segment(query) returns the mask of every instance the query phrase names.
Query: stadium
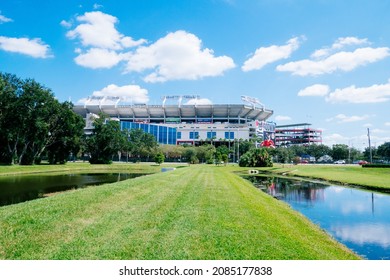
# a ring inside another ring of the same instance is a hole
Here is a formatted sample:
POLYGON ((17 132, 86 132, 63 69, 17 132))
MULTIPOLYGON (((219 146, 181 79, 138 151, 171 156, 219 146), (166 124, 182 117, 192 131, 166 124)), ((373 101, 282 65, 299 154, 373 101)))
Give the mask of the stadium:
POLYGON ((266 139, 273 140, 275 133, 275 123, 267 121, 274 112, 268 109, 256 98, 241 96, 242 104, 198 104, 199 96, 163 96, 161 105, 152 105, 140 104, 120 105, 121 98, 117 97, 102 97, 89 98, 84 105, 74 105, 74 111, 86 120, 85 133, 91 133, 93 128, 93 121, 100 113, 104 113, 110 118, 119 121, 122 130, 129 129, 140 129, 153 135, 159 144, 170 144, 175 145, 186 144, 198 146, 208 142, 217 146, 223 144, 229 143, 237 139, 244 140, 255 139, 259 144, 266 139), (187 99, 191 101, 182 105, 182 101, 187 99), (167 104, 175 100, 177 104, 167 104), (108 99, 112 104, 106 104, 108 99))

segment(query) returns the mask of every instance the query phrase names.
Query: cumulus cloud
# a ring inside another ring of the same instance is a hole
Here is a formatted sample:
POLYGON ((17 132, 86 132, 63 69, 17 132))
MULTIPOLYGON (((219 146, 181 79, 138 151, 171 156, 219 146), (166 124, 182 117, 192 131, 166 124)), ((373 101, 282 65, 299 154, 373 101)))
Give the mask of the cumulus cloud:
POLYGON ((280 46, 274 45, 267 47, 261 47, 256 50, 254 55, 244 62, 244 64, 241 69, 246 72, 248 71, 261 69, 266 65, 274 62, 279 60, 289 58, 292 53, 299 48, 300 44, 300 40, 297 36, 287 41, 285 45, 280 46))
POLYGON ((115 24, 119 21, 116 17, 97 11, 94 12, 87 12, 83 15, 76 18, 78 22, 83 22, 74 29, 67 32, 67 37, 71 39, 79 38, 81 40, 81 44, 85 47, 93 47, 114 50, 121 50, 125 48, 133 47, 145 43, 144 38, 136 41, 129 37, 124 35, 117 31, 115 24))
POLYGON ((340 38, 329 48, 324 48, 316 51, 311 55, 312 59, 306 59, 287 63, 282 65, 278 65, 276 69, 283 72, 290 72, 294 75, 305 76, 314 76, 332 73, 336 71, 342 71, 347 72, 356 69, 357 67, 366 65, 384 59, 390 55, 390 48, 384 47, 379 48, 365 47, 357 48, 351 51, 341 50, 348 46, 354 46, 364 44, 369 44, 368 39, 361 39, 353 37, 346 37, 344 38, 340 38))
MULTIPOLYGON (((122 59, 122 55, 112 50, 102 49, 96 48, 92 48, 83 53, 79 54, 75 59, 75 62, 79 65, 85 67, 94 69, 101 68, 110 68, 118 64, 122 59)), ((81 50, 77 48, 76 52, 81 52, 81 50)))
POLYGON ((367 47, 357 49, 351 52, 344 52, 346 51, 339 52, 320 60, 310 60, 308 59, 292 62, 277 66, 277 71, 290 72, 294 75, 305 76, 309 75, 313 76, 332 73, 339 70, 347 72, 353 70, 358 67, 384 59, 390 55, 390 49, 386 47, 376 48, 367 47))
POLYGON ((337 50, 339 50, 345 47, 350 46, 357 45, 370 44, 370 43, 367 38, 363 39, 360 39, 356 37, 341 37, 336 40, 331 47, 326 47, 315 51, 311 56, 313 58, 319 58, 327 56, 331 53, 337 50))
POLYGON ((137 85, 132 85, 118 86, 114 84, 111 84, 98 91, 94 91, 90 97, 81 99, 76 103, 86 103, 86 102, 90 105, 110 105, 114 104, 119 100, 126 103, 146 103, 149 101, 148 90, 144 89, 137 85))
POLYGON ((385 84, 378 84, 380 85, 375 84, 371 86, 358 88, 354 85, 341 89, 337 89, 329 94, 326 98, 327 101, 333 103, 340 103, 344 102, 351 103, 375 103, 386 102, 390 100, 390 80, 385 84))
POLYGON ((207 48, 203 49, 201 40, 193 34, 182 31, 176 31, 167 35, 148 46, 142 46, 138 48, 134 54, 130 55, 128 61, 126 69, 129 72, 133 71, 140 72, 147 70, 153 71, 143 79, 147 82, 164 82, 170 80, 178 80, 182 79, 193 80, 199 79, 203 77, 216 76, 222 75, 224 71, 236 67, 233 61, 230 57, 224 56, 215 56, 212 50, 207 48))
POLYGON ((320 84, 314 84, 314 85, 307 87, 306 88, 301 90, 298 92, 298 96, 327 96, 330 91, 330 89, 328 85, 320 84))
POLYGON ((70 21, 62 20, 60 23, 60 25, 66 28, 68 28, 72 27, 72 22, 70 21))
POLYGON ((18 53, 30 56, 36 58, 44 58, 53 57, 50 53, 50 46, 41 41, 41 39, 37 38, 33 39, 25 38, 16 38, 0 36, 0 49, 5 51, 18 53))
POLYGON ((327 119, 327 121, 337 121, 338 123, 342 123, 355 122, 365 120, 369 118, 370 116, 366 114, 365 115, 353 116, 347 116, 343 114, 339 114, 334 117, 327 119))
POLYGON ((8 22, 12 22, 13 20, 9 18, 5 17, 5 16, 0 14, 0 24, 8 22))
POLYGON ((282 115, 277 115, 279 116, 275 116, 275 121, 290 121, 291 119, 291 117, 282 115))
POLYGON ((323 144, 330 146, 334 145, 335 144, 345 143, 350 139, 340 134, 334 133, 332 134, 328 134, 324 135, 322 139, 323 139, 323 144))

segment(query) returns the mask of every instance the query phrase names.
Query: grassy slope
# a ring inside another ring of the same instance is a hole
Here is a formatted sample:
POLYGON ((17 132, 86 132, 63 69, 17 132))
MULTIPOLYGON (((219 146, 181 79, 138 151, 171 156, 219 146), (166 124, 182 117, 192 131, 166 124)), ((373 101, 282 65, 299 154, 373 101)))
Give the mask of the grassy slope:
POLYGON ((285 204, 270 197, 254 188, 249 182, 232 173, 230 167, 220 167, 199 165, 178 169, 171 172, 155 174, 113 184, 73 191, 42 199, 0 208, 0 259, 353 259, 357 257, 318 228, 301 215, 292 210, 285 204))
MULTIPOLYGON (((54 172, 75 172, 79 171, 82 172, 87 170, 88 171, 120 171, 122 172, 128 170, 132 172, 147 173, 153 173, 158 172, 161 168, 161 166, 149 163, 145 164, 126 164, 118 163, 106 165, 105 164, 97 165, 91 165, 87 162, 83 163, 79 162, 74 163, 69 161, 66 165, 44 165, 46 164, 38 165, 25 166, 15 165, 8 166, 0 165, 0 176, 14 175, 29 174, 34 174, 54 172)), ((176 167, 178 165, 171 165, 167 164, 163 166, 172 166, 176 167)))
POLYGON ((351 166, 353 165, 289 165, 276 165, 271 168, 263 168, 262 170, 278 174, 283 174, 293 176, 298 176, 321 179, 329 181, 338 182, 342 184, 347 184, 360 186, 377 189, 390 189, 390 168, 364 168, 357 165, 351 166))

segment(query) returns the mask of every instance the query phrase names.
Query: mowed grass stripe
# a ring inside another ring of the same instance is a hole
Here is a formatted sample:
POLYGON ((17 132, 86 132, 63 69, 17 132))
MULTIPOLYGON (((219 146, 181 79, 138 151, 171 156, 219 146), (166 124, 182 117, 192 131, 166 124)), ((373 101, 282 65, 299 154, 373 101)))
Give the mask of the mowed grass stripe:
POLYGON ((205 165, 198 165, 163 173, 154 174, 117 183, 73 191, 43 199, 0 208, 0 259, 201 259, 353 259, 357 257, 303 217, 285 204, 270 197, 256 189, 247 181, 232 173, 230 168, 205 165))

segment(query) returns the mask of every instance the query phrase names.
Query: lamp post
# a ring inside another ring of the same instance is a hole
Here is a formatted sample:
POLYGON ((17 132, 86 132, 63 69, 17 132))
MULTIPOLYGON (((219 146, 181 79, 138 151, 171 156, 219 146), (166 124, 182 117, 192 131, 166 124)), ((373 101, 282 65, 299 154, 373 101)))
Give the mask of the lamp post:
POLYGON ((370 163, 372 163, 372 151, 371 146, 370 133, 369 128, 367 128, 368 134, 367 133, 368 138, 369 150, 370 159, 370 163))

